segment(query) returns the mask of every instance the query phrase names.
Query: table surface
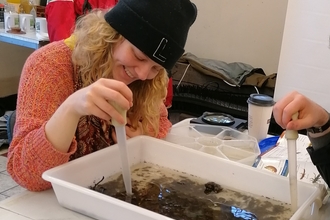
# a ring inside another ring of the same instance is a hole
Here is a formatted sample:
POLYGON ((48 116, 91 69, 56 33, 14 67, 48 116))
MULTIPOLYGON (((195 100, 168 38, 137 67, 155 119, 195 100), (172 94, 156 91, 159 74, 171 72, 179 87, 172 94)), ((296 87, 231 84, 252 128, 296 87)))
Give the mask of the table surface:
MULTIPOLYGON (((20 220, 25 220, 29 219, 38 220, 42 219, 45 220, 51 220, 66 219, 75 220, 77 219, 86 220, 93 219, 88 217, 60 206, 56 198, 54 191, 51 189, 41 192, 33 192, 27 191, 20 193, 0 202, 0 215, 1 219, 20 220)), ((329 202, 321 208, 320 212, 321 216, 320 216, 319 220, 324 220, 329 219, 330 213, 330 204, 329 202)))
POLYGON ((35 192, 25 191, 0 202, 0 215, 1 219, 19 220, 28 219, 39 220, 41 219, 45 220, 72 219, 70 220, 80 219, 82 220, 93 219, 72 211, 59 205, 56 198, 54 191, 51 189, 45 191, 39 192, 35 192), (2 218, 6 216, 8 218, 2 218))
POLYGON ((17 45, 34 49, 38 49, 39 47, 48 43, 49 43, 49 40, 43 40, 39 38, 38 37, 36 32, 34 32, 23 34, 18 34, 6 33, 8 32, 4 30, 6 29, 0 29, 0 41, 8 43, 17 45))
MULTIPOLYGON (((0 202, 0 215, 1 219, 22 220, 41 220, 39 219, 48 220, 69 219, 73 220, 78 219, 87 220, 91 218, 65 208, 60 205, 57 200, 54 191, 51 189, 41 192, 34 192, 26 191, 22 192, 0 202)), ((319 220, 324 220, 329 219, 330 213, 330 203, 328 200, 327 203, 321 207, 320 212, 319 220)))

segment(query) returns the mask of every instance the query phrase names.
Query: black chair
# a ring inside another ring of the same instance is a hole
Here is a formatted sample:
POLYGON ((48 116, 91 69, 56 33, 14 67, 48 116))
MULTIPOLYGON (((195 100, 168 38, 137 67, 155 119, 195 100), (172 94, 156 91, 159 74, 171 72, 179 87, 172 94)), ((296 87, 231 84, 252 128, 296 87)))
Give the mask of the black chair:
POLYGON ((8 143, 10 144, 12 140, 13 135, 13 131, 16 119, 16 110, 14 110, 9 117, 8 121, 7 122, 7 127, 8 143))

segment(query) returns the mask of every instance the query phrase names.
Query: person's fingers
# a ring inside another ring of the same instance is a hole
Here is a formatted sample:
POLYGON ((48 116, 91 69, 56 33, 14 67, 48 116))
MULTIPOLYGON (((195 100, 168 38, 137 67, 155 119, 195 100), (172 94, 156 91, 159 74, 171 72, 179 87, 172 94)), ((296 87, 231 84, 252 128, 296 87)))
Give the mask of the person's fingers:
POLYGON ((93 105, 97 106, 100 110, 109 115, 100 114, 97 115, 106 120, 112 118, 121 123, 125 123, 125 118, 123 118, 122 112, 118 110, 118 107, 126 112, 132 105, 129 100, 132 100, 132 93, 130 89, 124 84, 116 80, 112 80, 100 79, 100 80, 88 87, 85 92, 85 106, 87 110, 88 114, 92 114, 95 115, 96 113, 93 105), (126 94, 122 94, 121 91, 125 91, 126 94), (125 97, 127 95, 128 99, 125 97))
POLYGON ((282 128, 287 129, 300 129, 308 123, 305 118, 306 107, 308 102, 308 100, 303 96, 297 92, 294 91, 283 98, 274 105, 273 110, 273 115, 277 124, 279 124, 282 128), (292 116, 298 112, 298 120, 292 122, 292 116))
POLYGON ((294 114, 298 113, 298 119, 301 119, 302 117, 300 113, 301 110, 300 103, 295 100, 297 99, 294 99, 287 103, 285 107, 281 107, 283 108, 282 113, 281 123, 286 127, 288 126, 288 123, 292 121, 292 118, 294 114))
POLYGON ((104 97, 108 100, 117 102, 123 109, 128 109, 132 106, 133 102, 133 94, 132 92, 127 85, 122 82, 115 80, 105 79, 101 79, 101 83, 107 88, 104 92, 104 97))
MULTIPOLYGON (((278 125, 279 125, 283 128, 285 128, 287 123, 287 118, 288 112, 284 113, 286 106, 294 99, 290 95, 285 97, 276 103, 273 107, 273 114, 274 118, 278 125)), ((286 110, 287 112, 288 110, 288 109, 286 110)))
POLYGON ((293 92, 283 98, 274 105, 273 110, 273 115, 276 121, 281 127, 285 129, 296 130, 300 130, 315 126, 320 126, 326 123, 329 117, 327 111, 322 108, 322 107, 305 96, 297 92, 293 92), (298 112, 299 114, 297 120, 292 121, 292 116, 298 112))
MULTIPOLYGON (((127 99, 121 92, 115 89, 107 87, 107 86, 97 84, 99 85, 94 85, 94 86, 90 88, 90 94, 88 94, 91 100, 98 96, 103 98, 104 100, 105 101, 110 102, 114 102, 120 107, 125 110, 128 110, 131 106, 130 100, 132 100, 132 96, 127 99)), ((127 86, 125 84, 124 86, 131 92, 127 86)), ((116 82, 113 84, 117 84, 116 82)))

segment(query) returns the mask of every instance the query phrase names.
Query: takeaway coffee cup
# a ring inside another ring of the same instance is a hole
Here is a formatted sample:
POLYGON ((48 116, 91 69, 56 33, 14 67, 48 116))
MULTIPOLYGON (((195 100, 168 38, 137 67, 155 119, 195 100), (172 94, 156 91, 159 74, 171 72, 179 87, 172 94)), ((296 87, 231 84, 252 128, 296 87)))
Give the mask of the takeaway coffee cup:
POLYGON ((248 134, 256 138, 258 142, 267 137, 273 106, 275 103, 273 100, 273 98, 267 95, 261 94, 251 94, 247 101, 248 103, 248 134))
POLYGON ((47 24, 46 18, 42 17, 36 17, 35 20, 35 26, 36 32, 42 34, 46 34, 48 33, 47 24))
POLYGON ((6 31, 16 28, 16 29, 19 28, 19 17, 17 13, 11 12, 5 12, 4 15, 4 19, 5 29, 6 31))
POLYGON ((21 30, 25 32, 33 32, 35 30, 34 27, 35 23, 34 25, 34 18, 32 14, 19 14, 19 18, 20 26, 21 30))

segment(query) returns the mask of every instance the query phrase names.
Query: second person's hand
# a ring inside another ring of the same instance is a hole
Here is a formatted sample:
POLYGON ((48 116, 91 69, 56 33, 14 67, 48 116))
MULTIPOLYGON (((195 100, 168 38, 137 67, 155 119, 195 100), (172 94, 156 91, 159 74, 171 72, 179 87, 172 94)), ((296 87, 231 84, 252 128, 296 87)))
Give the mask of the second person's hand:
POLYGON ((329 117, 327 112, 322 107, 305 96, 295 91, 287 95, 276 103, 273 108, 273 115, 276 121, 282 128, 286 129, 295 130, 299 130, 306 129, 312 127, 318 127, 323 125, 327 122, 329 117), (293 114, 297 113, 295 112, 299 112, 299 116, 297 120, 292 121, 291 119, 293 114))

